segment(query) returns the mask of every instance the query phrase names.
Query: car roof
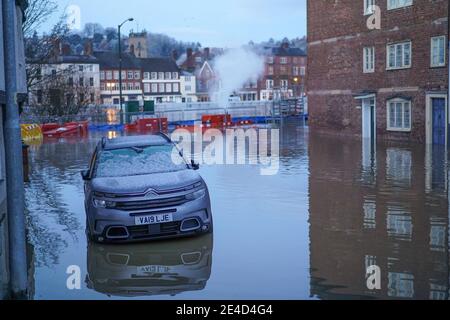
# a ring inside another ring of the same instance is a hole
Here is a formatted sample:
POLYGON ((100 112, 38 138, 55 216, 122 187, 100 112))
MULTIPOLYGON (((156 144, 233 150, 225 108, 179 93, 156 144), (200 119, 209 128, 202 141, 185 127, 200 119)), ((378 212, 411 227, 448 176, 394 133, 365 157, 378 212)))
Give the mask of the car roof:
POLYGON ((129 136, 119 137, 112 139, 108 139, 104 138, 103 142, 103 150, 111 150, 124 148, 137 147, 151 146, 162 145, 167 145, 171 143, 170 139, 164 135, 145 135, 141 136, 129 136))

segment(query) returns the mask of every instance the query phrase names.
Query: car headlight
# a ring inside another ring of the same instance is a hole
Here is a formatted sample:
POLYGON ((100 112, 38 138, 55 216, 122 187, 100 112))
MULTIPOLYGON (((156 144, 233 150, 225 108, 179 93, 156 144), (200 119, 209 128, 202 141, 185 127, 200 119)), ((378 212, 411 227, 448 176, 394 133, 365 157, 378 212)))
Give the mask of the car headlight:
POLYGON ((195 200, 204 197, 206 193, 206 190, 207 189, 203 188, 199 190, 194 192, 187 195, 186 194, 186 199, 191 200, 195 200))
POLYGON ((114 208, 116 204, 115 203, 115 202, 108 201, 96 199, 94 199, 93 202, 94 202, 94 206, 100 208, 114 208))

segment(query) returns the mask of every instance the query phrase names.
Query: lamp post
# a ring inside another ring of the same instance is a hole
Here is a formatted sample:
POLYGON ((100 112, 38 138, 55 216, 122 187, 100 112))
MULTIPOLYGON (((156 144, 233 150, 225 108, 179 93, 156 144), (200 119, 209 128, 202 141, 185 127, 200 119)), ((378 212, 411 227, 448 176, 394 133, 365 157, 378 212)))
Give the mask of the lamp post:
POLYGON ((122 81, 122 57, 121 36, 121 29, 122 27, 125 23, 134 21, 134 18, 128 18, 128 19, 121 23, 118 27, 118 33, 119 43, 118 47, 119 55, 119 93, 120 113, 120 121, 122 125, 123 123, 123 102, 122 81))

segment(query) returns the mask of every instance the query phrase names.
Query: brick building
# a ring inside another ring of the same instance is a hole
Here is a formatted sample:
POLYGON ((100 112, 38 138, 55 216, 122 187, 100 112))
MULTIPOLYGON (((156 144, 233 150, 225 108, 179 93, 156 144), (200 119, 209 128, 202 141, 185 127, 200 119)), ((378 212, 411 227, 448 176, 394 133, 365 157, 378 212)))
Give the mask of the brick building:
POLYGON ((445 144, 447 139, 448 107, 447 99, 448 75, 446 52, 448 33, 448 0, 347 0, 337 1, 315 0, 308 2, 308 96, 310 108, 310 124, 312 128, 322 130, 336 130, 342 133, 360 136, 372 139, 410 140, 438 144, 445 144), (381 28, 377 27, 379 21, 381 28))
MULTIPOLYGON (((108 105, 113 105, 118 108, 120 107, 119 67, 119 58, 117 53, 113 52, 95 52, 94 55, 98 60, 100 67, 100 90, 102 103, 108 105)), ((143 101, 143 90, 142 79, 143 77, 141 67, 139 60, 132 55, 124 53, 122 57, 122 92, 124 102, 131 101, 143 101)))
POLYGON ((307 57, 305 52, 299 48, 294 48, 290 47, 288 42, 284 42, 280 47, 270 48, 266 49, 264 53, 265 59, 265 65, 264 76, 259 80, 260 98, 262 100, 271 100, 275 98, 288 98, 301 95, 305 87, 305 78, 307 61, 307 57))

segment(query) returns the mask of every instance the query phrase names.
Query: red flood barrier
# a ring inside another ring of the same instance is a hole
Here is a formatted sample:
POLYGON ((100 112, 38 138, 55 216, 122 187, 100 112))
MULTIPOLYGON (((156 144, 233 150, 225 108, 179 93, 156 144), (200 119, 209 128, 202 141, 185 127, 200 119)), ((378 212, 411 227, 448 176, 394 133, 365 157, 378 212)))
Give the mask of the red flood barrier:
POLYGON ((125 125, 125 130, 128 131, 143 133, 155 133, 162 132, 167 133, 168 131, 168 119, 166 118, 148 118, 144 119, 140 119, 131 124, 129 124, 125 125))

